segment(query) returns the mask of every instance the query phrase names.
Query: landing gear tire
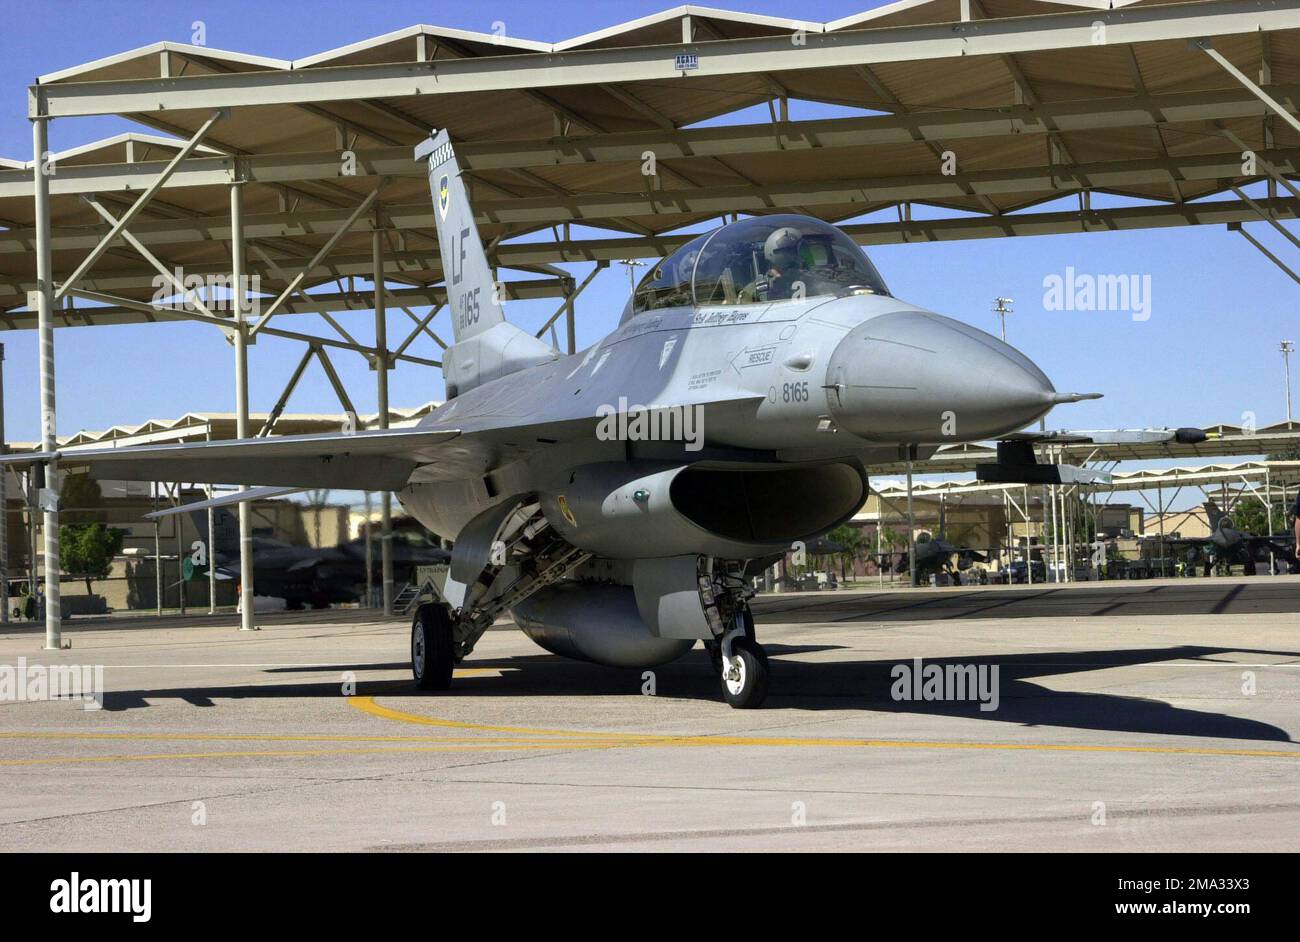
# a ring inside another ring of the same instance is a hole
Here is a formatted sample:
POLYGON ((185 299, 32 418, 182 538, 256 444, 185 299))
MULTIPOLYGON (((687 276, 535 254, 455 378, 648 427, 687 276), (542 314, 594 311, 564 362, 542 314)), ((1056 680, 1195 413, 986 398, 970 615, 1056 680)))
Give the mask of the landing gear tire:
POLYGON ((739 709, 752 709, 761 706, 767 694, 769 675, 768 659, 761 645, 747 637, 738 637, 731 641, 732 658, 720 658, 722 662, 720 671, 722 691, 726 701, 731 707, 739 709))
POLYGON ((413 676, 417 687, 422 690, 448 690, 451 684, 455 660, 454 651, 453 624, 450 613, 444 605, 428 603, 418 607, 413 620, 411 640, 411 660, 413 676))

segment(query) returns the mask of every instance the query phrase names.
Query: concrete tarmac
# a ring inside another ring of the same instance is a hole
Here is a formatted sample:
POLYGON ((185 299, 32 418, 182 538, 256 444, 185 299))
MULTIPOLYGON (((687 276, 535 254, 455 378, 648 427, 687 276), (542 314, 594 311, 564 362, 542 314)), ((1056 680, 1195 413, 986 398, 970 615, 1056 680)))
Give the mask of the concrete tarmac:
POLYGON ((260 616, 261 632, 239 633, 234 616, 74 620, 65 627, 71 650, 43 652, 41 630, 14 626, 0 635, 0 696, 19 664, 103 665, 106 692, 101 710, 85 710, 80 702, 0 701, 0 849, 9 851, 448 850, 1069 850, 1073 851, 1296 850, 1300 819, 1300 577, 1258 577, 1048 586, 801 593, 761 598, 754 607, 772 667, 771 695, 761 711, 735 711, 725 705, 702 649, 648 675, 561 660, 540 650, 504 621, 486 635, 446 695, 420 695, 409 683, 407 623, 354 610, 260 616), (996 710, 975 700, 897 699, 900 672, 918 659, 951 677, 969 668, 997 691, 996 710))

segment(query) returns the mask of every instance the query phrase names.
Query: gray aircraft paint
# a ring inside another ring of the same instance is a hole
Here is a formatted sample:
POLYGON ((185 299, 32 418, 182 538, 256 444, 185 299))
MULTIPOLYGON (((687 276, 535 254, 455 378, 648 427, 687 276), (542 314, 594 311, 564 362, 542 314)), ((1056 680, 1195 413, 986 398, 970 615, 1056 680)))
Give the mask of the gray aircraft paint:
MULTIPOLYGON (((413 428, 68 454, 101 476, 121 479, 395 490, 409 512, 438 535, 456 540, 446 596, 456 608, 501 598, 523 569, 514 561, 493 573, 488 558, 495 535, 517 509, 535 504, 559 542, 594 557, 583 565, 608 587, 581 600, 583 582, 545 585, 520 607, 518 623, 550 649, 622 666, 672 658, 697 638, 720 639, 716 616, 709 622, 697 560, 740 561, 765 558, 852 517, 867 497, 867 468, 909 454, 923 458, 941 444, 989 439, 1022 428, 1065 399, 1026 357, 988 334, 889 296, 881 283, 786 300, 696 305, 697 273, 715 239, 723 258, 732 238, 749 251, 762 272, 735 296, 754 298, 797 276, 815 282, 815 262, 770 267, 735 226, 718 229, 651 269, 675 303, 686 286, 693 302, 637 312, 630 303, 616 330, 589 349, 568 357, 505 319, 454 151, 444 130, 416 151, 429 159, 429 176, 455 341, 443 354, 448 400, 413 428), (703 434, 698 442, 604 440, 596 435, 602 412, 620 401, 650 408, 694 409, 703 434), (557 612, 582 624, 552 624, 557 612)), ((822 222, 794 216, 762 218, 761 225, 805 223, 840 248, 830 271, 879 278, 856 246, 822 222)), ((735 287, 726 269, 709 291, 726 293, 735 287)))

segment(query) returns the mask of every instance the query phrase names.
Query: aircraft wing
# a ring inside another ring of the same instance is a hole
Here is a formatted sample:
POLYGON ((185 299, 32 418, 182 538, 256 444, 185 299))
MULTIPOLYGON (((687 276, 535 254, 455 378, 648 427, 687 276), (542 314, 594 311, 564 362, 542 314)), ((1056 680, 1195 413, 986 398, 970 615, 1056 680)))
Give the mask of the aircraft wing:
POLYGON ((1064 464, 1039 465, 1034 450, 1035 444, 1125 444, 1170 442, 1197 443, 1205 441, 1209 436, 1202 429, 1186 427, 1182 428, 1155 428, 1022 432, 1005 435, 997 443, 997 462, 976 465, 977 480, 992 483, 1056 484, 1086 483, 1101 484, 1111 483, 1110 473, 1064 464))
POLYGON ((267 485, 291 488, 322 488, 368 490, 398 490, 406 484, 416 466, 436 462, 446 443, 461 435, 458 429, 388 429, 183 444, 154 445, 116 449, 72 449, 65 452, 16 454, 0 457, 0 465, 32 465, 57 460, 61 471, 85 466, 93 478, 110 480, 167 481, 220 484, 267 485))
POLYGON ((1252 556, 1258 556, 1260 550, 1271 551, 1274 555, 1289 561, 1295 559, 1295 549, 1292 544, 1294 540, 1289 540, 1284 536, 1272 536, 1268 537, 1253 537, 1248 540, 1249 550, 1252 556))
MULTIPOLYGON (((476 476, 537 450, 591 437, 601 418, 583 403, 545 412, 527 409, 522 401, 536 399, 535 387, 520 384, 515 393, 520 403, 502 402, 500 394, 463 405, 459 398, 448 405, 446 420, 456 408, 455 427, 446 422, 433 426, 162 445, 20 453, 0 457, 0 465, 31 466, 57 461, 61 471, 85 468, 95 479, 240 485, 290 489, 399 490, 413 480, 453 480, 476 476)), ((764 397, 748 392, 700 401, 710 421, 718 410, 751 408, 764 397)), ((213 504, 237 503, 241 498, 233 495, 213 504)), ((180 508, 186 512, 199 508, 199 503, 180 508)))

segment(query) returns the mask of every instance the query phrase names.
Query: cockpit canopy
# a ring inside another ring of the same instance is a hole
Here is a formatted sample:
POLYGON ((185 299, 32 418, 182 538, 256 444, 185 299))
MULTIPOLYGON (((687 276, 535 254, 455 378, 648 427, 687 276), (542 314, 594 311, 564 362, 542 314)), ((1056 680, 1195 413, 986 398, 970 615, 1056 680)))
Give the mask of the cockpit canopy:
POLYGON ((734 306, 803 298, 833 296, 854 291, 877 294, 889 294, 882 278, 855 242, 837 228, 822 221, 800 215, 774 215, 748 219, 722 227, 693 240, 653 267, 638 286, 633 297, 630 314, 671 307, 690 306, 734 306))

